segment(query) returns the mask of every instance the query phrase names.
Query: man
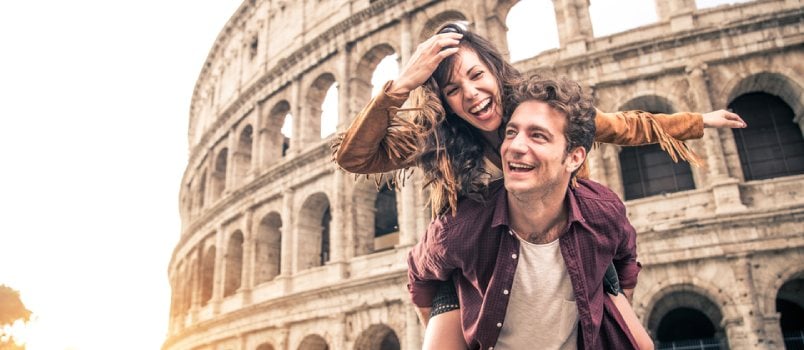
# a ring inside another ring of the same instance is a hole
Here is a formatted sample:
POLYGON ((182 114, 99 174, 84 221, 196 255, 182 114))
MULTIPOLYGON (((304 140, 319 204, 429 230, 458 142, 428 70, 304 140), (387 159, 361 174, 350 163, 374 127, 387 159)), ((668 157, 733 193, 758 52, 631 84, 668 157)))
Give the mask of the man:
POLYGON ((457 216, 442 216, 433 221, 422 239, 411 252, 409 258, 409 287, 413 301, 422 311, 431 305, 435 289, 434 281, 453 278, 458 289, 464 338, 470 348, 489 349, 495 348, 518 349, 632 348, 636 346, 623 321, 602 289, 602 280, 609 262, 614 261, 622 285, 630 294, 640 268, 636 260, 636 233, 626 218, 624 205, 614 193, 601 185, 587 180, 577 180, 577 186, 570 186, 574 174, 583 162, 594 138, 594 110, 590 98, 583 95, 578 84, 567 81, 530 78, 509 97, 516 107, 505 129, 501 153, 503 163, 504 187, 498 182, 489 185, 489 194, 485 203, 465 199, 458 205, 457 216))

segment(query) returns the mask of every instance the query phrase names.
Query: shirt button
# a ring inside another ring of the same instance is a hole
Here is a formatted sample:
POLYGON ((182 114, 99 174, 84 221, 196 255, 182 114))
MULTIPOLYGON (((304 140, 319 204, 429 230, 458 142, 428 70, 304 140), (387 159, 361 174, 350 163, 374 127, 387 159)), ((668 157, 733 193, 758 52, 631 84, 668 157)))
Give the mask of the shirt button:
POLYGON ((502 323, 497 323, 497 327, 500 328, 502 327, 502 323))
POLYGON ((512 259, 516 259, 517 258, 517 254, 513 254, 511 255, 512 259))
POLYGON ((508 295, 509 293, 509 292, 506 288, 503 292, 504 295, 508 295))

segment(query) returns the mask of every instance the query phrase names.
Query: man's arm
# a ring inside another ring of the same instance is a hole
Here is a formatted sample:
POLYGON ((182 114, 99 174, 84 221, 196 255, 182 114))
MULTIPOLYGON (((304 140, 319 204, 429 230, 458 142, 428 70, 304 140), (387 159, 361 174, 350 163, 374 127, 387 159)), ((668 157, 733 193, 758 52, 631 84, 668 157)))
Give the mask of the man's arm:
POLYGON ((617 271, 621 286, 626 296, 630 301, 633 295, 633 290, 637 283, 637 279, 641 266, 637 260, 636 243, 636 231, 627 218, 624 203, 617 201, 615 208, 615 220, 616 227, 621 230, 617 249, 613 258, 613 262, 617 271))
POLYGON ((443 226, 436 218, 429 226, 427 231, 420 241, 411 250, 408 255, 408 289, 418 316, 423 325, 428 324, 432 303, 440 282, 449 280, 452 272, 455 268, 446 257, 446 248, 439 237, 443 237, 443 226))
POLYGON ((430 307, 420 307, 416 306, 415 309, 420 321, 422 325, 426 327, 429 321, 429 316, 432 308, 430 307))

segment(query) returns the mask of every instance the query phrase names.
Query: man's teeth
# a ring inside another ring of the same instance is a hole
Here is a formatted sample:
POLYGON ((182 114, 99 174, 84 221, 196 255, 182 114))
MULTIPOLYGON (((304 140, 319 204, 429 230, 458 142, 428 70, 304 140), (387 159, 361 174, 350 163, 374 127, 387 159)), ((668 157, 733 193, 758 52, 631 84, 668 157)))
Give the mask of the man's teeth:
POLYGON ((517 163, 509 163, 509 167, 513 169, 532 169, 533 167, 528 165, 517 163))
POLYGON ((471 109, 470 110, 469 112, 474 114, 482 110, 489 105, 491 101, 490 98, 488 98, 476 106, 471 109))

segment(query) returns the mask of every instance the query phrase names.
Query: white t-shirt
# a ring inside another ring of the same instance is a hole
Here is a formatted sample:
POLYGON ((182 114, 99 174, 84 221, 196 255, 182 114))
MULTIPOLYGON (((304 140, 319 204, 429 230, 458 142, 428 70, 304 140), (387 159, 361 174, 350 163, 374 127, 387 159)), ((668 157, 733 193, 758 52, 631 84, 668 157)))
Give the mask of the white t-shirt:
POLYGON ((550 349, 573 350, 577 349, 577 339, 579 315, 569 275, 560 251, 559 240, 544 244, 534 244, 526 241, 515 233, 510 232, 520 240, 520 252, 512 288, 504 322, 495 349, 550 349))

